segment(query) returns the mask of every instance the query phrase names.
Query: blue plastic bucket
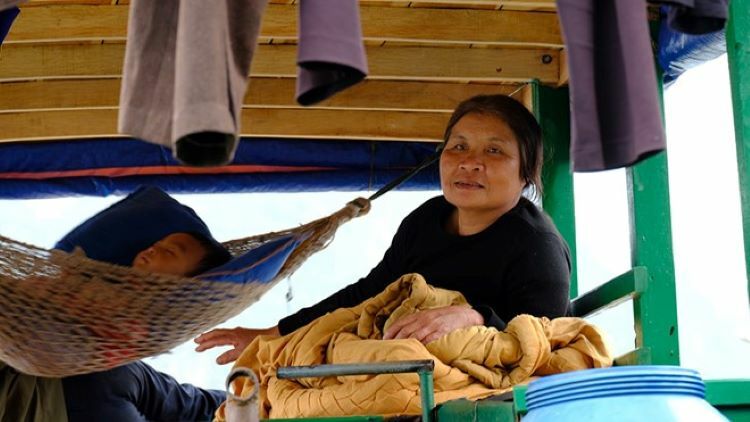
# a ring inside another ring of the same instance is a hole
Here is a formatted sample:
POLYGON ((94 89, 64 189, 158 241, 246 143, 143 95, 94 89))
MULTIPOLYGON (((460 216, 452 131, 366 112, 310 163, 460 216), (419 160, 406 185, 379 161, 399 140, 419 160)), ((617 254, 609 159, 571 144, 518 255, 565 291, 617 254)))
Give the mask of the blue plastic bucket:
POLYGON ((524 422, 553 421, 557 422, 600 421, 612 422, 631 421, 696 421, 707 422, 728 420, 705 400, 705 386, 697 371, 673 366, 624 366, 611 368, 586 370, 544 377, 530 383, 526 395, 528 414, 523 418, 524 422))

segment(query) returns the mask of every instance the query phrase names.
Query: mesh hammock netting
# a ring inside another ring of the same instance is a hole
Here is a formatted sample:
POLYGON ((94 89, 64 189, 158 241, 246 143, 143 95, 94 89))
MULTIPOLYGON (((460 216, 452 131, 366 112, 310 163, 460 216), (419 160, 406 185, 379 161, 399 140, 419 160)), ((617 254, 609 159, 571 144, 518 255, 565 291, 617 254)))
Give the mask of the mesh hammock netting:
POLYGON ((0 236, 0 360, 24 373, 48 377, 60 377, 105 370, 133 361, 165 352, 238 314, 256 301, 275 284, 295 271, 309 256, 326 247, 341 224, 369 211, 370 202, 360 197, 332 215, 289 230, 244 238, 223 243, 235 257, 269 241, 290 235, 302 241, 292 252, 275 277, 269 282, 234 283, 152 274, 129 268, 91 260, 80 254, 46 250, 0 236))

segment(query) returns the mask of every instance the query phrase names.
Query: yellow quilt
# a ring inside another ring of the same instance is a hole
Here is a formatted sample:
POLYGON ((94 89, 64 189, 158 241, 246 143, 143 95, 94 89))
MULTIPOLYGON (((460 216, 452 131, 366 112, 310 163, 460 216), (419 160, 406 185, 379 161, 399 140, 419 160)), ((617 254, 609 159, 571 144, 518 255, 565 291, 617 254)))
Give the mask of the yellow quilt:
MULTIPOLYGON (((600 331, 581 318, 546 319, 521 314, 510 321, 504 333, 481 325, 454 331, 426 345, 414 339, 381 340, 383 333, 392 321, 420 310, 453 305, 468 305, 461 293, 430 287, 419 274, 409 274, 392 283, 381 293, 355 307, 336 310, 285 336, 276 338, 258 337, 245 350, 234 365, 253 369, 260 378, 260 415, 264 418, 286 418, 372 414, 384 415, 420 413, 419 379, 417 374, 394 374, 346 376, 317 379, 282 380, 276 377, 276 369, 283 366, 356 363, 424 359, 435 360, 434 379, 436 404, 458 398, 479 399, 506 391, 513 385, 526 382, 533 376, 610 366, 613 361, 600 331)), ((234 387, 236 392, 251 392, 252 381, 237 381, 234 387)), ((225 413, 224 404, 216 413, 217 420, 224 421, 225 413)))

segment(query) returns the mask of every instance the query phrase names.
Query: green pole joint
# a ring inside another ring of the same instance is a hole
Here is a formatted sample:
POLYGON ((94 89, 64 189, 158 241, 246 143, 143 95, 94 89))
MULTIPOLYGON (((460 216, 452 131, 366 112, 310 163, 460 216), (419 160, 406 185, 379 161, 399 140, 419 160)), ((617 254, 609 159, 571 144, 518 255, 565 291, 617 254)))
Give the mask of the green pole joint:
POLYGON ((433 410, 435 406, 433 384, 433 375, 432 368, 428 370, 419 370, 422 414, 422 420, 426 422, 433 422, 433 410))

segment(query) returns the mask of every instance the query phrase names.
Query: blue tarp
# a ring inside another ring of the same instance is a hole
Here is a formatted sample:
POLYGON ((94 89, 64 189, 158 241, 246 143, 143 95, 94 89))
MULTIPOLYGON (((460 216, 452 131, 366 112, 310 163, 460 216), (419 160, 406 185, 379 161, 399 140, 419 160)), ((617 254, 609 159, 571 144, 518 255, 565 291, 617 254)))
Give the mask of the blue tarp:
MULTIPOLYGON (((144 184, 155 185, 171 193, 262 192, 343 191, 374 190, 415 166, 434 153, 436 145, 427 143, 388 141, 371 142, 361 141, 296 140, 253 138, 242 140, 231 167, 210 169, 214 174, 167 174, 182 169, 189 172, 196 169, 182 167, 172 157, 170 149, 132 139, 102 139, 48 142, 32 142, 0 144, 0 198, 34 198, 60 196, 125 194, 144 184)), ((439 178, 436 164, 432 165, 407 182, 401 189, 439 189, 439 178)))
POLYGON ((691 35, 676 31, 669 26, 666 19, 667 10, 668 6, 662 6, 661 11, 661 20, 659 30, 657 56, 658 62, 664 73, 663 76, 665 85, 669 86, 685 71, 704 62, 712 60, 720 56, 726 52, 725 30, 723 30, 701 35, 691 35))

